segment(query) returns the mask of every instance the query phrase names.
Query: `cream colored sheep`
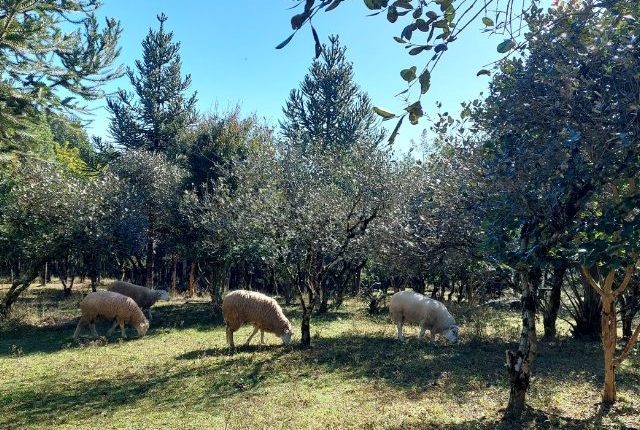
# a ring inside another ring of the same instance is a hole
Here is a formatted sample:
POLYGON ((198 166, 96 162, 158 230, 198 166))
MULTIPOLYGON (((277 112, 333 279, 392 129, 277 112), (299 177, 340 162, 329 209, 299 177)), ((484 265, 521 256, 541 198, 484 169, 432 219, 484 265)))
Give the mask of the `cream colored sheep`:
POLYGON ((152 290, 146 287, 122 281, 113 281, 107 288, 107 290, 119 293, 132 298, 143 311, 147 310, 149 322, 152 318, 150 307, 154 305, 159 300, 169 301, 169 293, 165 290, 152 290))
POLYGON ((261 333, 261 344, 264 344, 264 332, 266 331, 274 334, 281 338, 285 345, 290 344, 292 333, 292 327, 276 300, 261 293, 243 290, 236 290, 226 295, 223 299, 222 307, 223 315, 226 326, 226 333, 227 341, 230 347, 234 349, 234 344, 233 333, 239 329, 244 323, 250 323, 254 326, 254 330, 245 343, 247 346, 259 329, 261 333))
POLYGON ((82 327, 88 324, 93 336, 98 337, 98 334, 95 328, 95 321, 100 318, 115 322, 105 336, 110 336, 118 324, 120 326, 122 337, 126 338, 124 325, 127 323, 131 324, 137 331, 140 337, 145 335, 149 327, 149 323, 140 309, 133 299, 118 293, 109 291, 96 291, 88 294, 80 303, 82 314, 74 334, 76 340, 82 327))
POLYGON ((430 338, 432 342, 435 338, 435 334, 441 334, 451 342, 458 342, 458 327, 455 322, 454 318, 442 303, 418 293, 408 290, 397 292, 392 296, 390 304, 390 312, 391 320, 397 325, 398 335, 398 339, 403 340, 403 326, 404 322, 411 322, 418 323, 420 327, 419 338, 423 338, 426 330, 430 330, 430 338))

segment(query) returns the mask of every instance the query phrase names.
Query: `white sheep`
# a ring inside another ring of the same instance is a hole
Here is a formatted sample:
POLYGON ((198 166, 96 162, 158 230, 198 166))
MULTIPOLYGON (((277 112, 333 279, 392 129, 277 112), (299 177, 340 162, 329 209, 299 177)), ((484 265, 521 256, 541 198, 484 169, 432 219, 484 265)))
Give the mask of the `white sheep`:
POLYGON ((441 334, 451 342, 458 342, 458 328, 453 317, 443 303, 412 291, 407 290, 398 292, 392 296, 389 309, 392 322, 397 323, 398 339, 403 340, 403 326, 404 322, 411 322, 418 323, 420 327, 419 339, 423 338, 426 330, 430 330, 430 338, 433 343, 436 334, 441 334))
POLYGON ((110 336, 118 324, 120 326, 122 337, 126 338, 124 325, 127 323, 131 324, 137 331, 141 338, 145 335, 149 327, 149 323, 140 309, 133 299, 115 292, 107 291, 99 291, 90 293, 80 302, 80 306, 82 313, 76 329, 74 333, 74 339, 77 339, 82 327, 88 324, 93 336, 99 337, 95 327, 95 321, 100 318, 114 321, 113 326, 107 331, 106 337, 110 336))
POLYGON ((146 287, 122 281, 113 281, 107 288, 107 290, 119 293, 132 298, 143 311, 147 310, 149 322, 152 318, 152 317, 150 308, 159 300, 169 301, 169 293, 165 290, 152 290, 146 287))
POLYGON ((276 300, 261 293, 243 290, 237 290, 229 293, 223 298, 222 307, 223 316, 226 326, 226 336, 229 347, 234 348, 234 344, 233 333, 239 329, 244 323, 250 323, 254 326, 254 330, 245 343, 247 346, 259 329, 261 333, 261 344, 264 344, 264 332, 266 331, 274 334, 281 338, 285 345, 290 344, 292 333, 292 327, 276 300))

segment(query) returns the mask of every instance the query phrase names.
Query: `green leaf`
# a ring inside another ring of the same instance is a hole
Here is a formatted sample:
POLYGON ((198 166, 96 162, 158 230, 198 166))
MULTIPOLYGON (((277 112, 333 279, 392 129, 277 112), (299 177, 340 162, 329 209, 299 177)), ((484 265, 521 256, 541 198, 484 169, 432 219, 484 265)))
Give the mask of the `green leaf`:
POLYGON ((437 20, 439 15, 436 12, 432 11, 428 11, 427 10, 426 15, 429 19, 433 21, 437 20))
POLYGON ((402 79, 408 82, 410 82, 416 79, 416 75, 417 67, 413 66, 407 69, 403 69, 400 73, 402 79))
POLYGON ((377 107, 373 107, 373 111, 380 116, 385 119, 390 119, 395 117, 397 116, 393 113, 381 108, 377 107))
POLYGON ((449 5, 444 14, 445 18, 450 25, 454 20, 456 15, 456 10, 454 6, 453 5, 449 5))
POLYGON ((277 44, 276 49, 281 49, 287 45, 291 40, 295 34, 295 32, 291 34, 291 35, 278 45, 277 44))
POLYGON ((434 51, 437 53, 442 52, 448 50, 448 46, 444 43, 442 43, 435 46, 434 51))
POLYGON ((490 76, 491 72, 489 70, 485 69, 481 69, 481 70, 477 72, 476 76, 478 76, 485 75, 490 76))
POLYGON ((390 23, 394 23, 397 21, 398 17, 398 13, 397 9, 393 6, 390 6, 387 11, 387 19, 390 23))
POLYGON ((398 122, 392 132, 388 140, 389 145, 391 145, 394 143, 399 131, 401 125, 406 115, 403 115, 398 122))
POLYGON ((415 21, 415 22, 417 29, 423 32, 425 32, 429 31, 429 23, 420 18, 415 21))
POLYGON ((502 54, 506 53, 515 47, 516 45, 515 41, 511 39, 506 39, 497 46, 497 52, 501 53, 502 54))
POLYGON ((447 20, 446 19, 443 19, 436 21, 432 24, 433 26, 434 27, 446 29, 449 27, 449 24, 447 20))
POLYGON ((421 89, 421 93, 424 94, 429 90, 430 86, 430 80, 431 78, 430 73, 428 69, 425 69, 421 74, 419 77, 419 81, 421 89))
POLYGON ((487 17, 483 17, 482 20, 483 24, 488 27, 494 26, 494 22, 491 18, 487 17))
POLYGON ((314 39, 315 45, 315 58, 317 59, 321 54, 323 50, 322 46, 319 39, 317 32, 313 25, 311 25, 312 33, 314 39))
POLYGON ((411 0, 396 0, 393 4, 393 6, 411 10, 413 9, 413 7, 411 3, 411 0))
POLYGON ((423 116, 423 110, 420 101, 417 101, 405 108, 405 111, 409 112, 409 118, 411 123, 415 125, 416 124, 417 124, 419 118, 423 116))
POLYGON ((365 5, 370 9, 372 10, 376 10, 381 9, 387 6, 388 2, 388 0, 364 0, 365 5))
POLYGON ((326 13, 327 12, 330 11, 336 8, 343 0, 335 0, 325 8, 326 13))
POLYGON ((408 42, 403 39, 399 37, 395 36, 393 37, 395 41, 402 44, 406 44, 408 42))

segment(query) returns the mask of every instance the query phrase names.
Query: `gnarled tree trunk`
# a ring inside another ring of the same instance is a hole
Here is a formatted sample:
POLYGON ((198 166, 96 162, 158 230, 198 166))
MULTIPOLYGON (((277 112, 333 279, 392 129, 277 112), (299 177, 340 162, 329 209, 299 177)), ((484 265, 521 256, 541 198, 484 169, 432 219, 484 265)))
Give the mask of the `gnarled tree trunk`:
POLYGON ((549 339, 555 338, 557 334, 556 323, 560 307, 562 286, 565 274, 568 267, 564 262, 555 267, 552 275, 550 292, 547 303, 544 309, 543 319, 544 331, 544 338, 549 339))
POLYGON ((586 282, 600 295, 602 303, 601 334, 601 338, 604 356, 604 385, 602 397, 603 403, 607 404, 611 404, 615 402, 617 396, 616 392, 615 373, 616 368, 623 362, 637 341, 640 334, 640 326, 638 326, 626 345, 621 355, 616 359, 615 352, 617 340, 617 322, 615 304, 616 298, 623 293, 629 284, 632 275, 634 270, 634 264, 627 267, 624 278, 619 287, 614 290, 613 285, 615 278, 615 269, 611 270, 606 277, 603 282, 598 282, 594 279, 586 265, 581 268, 581 273, 586 282))
POLYGON ((40 265, 38 264, 24 270, 19 277, 15 279, 11 286, 3 298, 0 304, 0 321, 8 317, 11 311, 13 305, 19 297, 30 285, 37 277, 39 273, 38 269, 40 265))
POLYGON ((512 418, 519 417, 526 407, 526 393, 530 384, 531 374, 537 350, 536 324, 535 320, 536 312, 536 298, 541 276, 541 270, 537 267, 530 267, 521 269, 520 280, 522 291, 521 301, 522 311, 522 329, 518 351, 507 350, 506 355, 506 363, 510 384, 510 393, 509 400, 505 415, 512 418))

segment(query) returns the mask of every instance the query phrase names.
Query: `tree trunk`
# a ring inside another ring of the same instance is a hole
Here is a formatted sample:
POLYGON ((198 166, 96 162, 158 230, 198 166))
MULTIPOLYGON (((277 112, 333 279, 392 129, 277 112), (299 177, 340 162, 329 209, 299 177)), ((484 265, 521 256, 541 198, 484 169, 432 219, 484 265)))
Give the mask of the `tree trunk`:
POLYGON ((171 274, 170 291, 171 295, 176 295, 177 293, 177 257, 174 253, 174 255, 172 255, 171 270, 171 274))
POLYGON ((197 265, 195 261, 192 261, 191 266, 189 273, 188 294, 189 297, 194 297, 196 292, 196 275, 197 265))
POLYGON ((155 238, 153 237, 151 232, 149 232, 149 237, 147 243, 147 256, 145 266, 145 286, 150 289, 153 289, 154 283, 154 269, 155 251, 155 238))
POLYGON ((329 294, 327 282, 323 282, 323 284, 320 289, 320 304, 317 313, 320 314, 326 314, 328 311, 328 306, 329 294))
POLYGON ((40 284, 41 286, 45 286, 47 282, 47 263, 44 263, 44 264, 41 269, 40 274, 40 284))
POLYGON ((510 383, 510 396, 505 415, 512 418, 519 417, 525 409, 526 403, 526 393, 529 387, 532 370, 536 355, 537 348, 536 325, 536 297, 541 275, 540 269, 536 267, 528 267, 530 268, 521 270, 520 277, 522 288, 521 304, 522 308, 522 330, 518 351, 506 351, 506 362, 510 383))
POLYGON ((625 358, 637 340, 639 330, 630 339, 620 357, 616 358, 615 353, 617 341, 617 316, 615 306, 616 297, 623 293, 629 284, 635 265, 633 264, 627 267, 624 279, 618 288, 614 289, 613 285, 615 278, 615 269, 610 270, 603 282, 598 283, 591 274, 588 268, 584 265, 581 269, 581 273, 584 281, 592 287, 595 292, 601 297, 602 308, 601 319, 601 338, 604 356, 604 385, 602 397, 603 403, 609 405, 616 401, 615 369, 625 358))
POLYGON ((544 333, 544 339, 552 339, 556 337, 557 333, 556 323, 561 301, 561 292, 565 273, 567 269, 567 265, 564 263, 554 268, 553 277, 551 283, 551 289, 550 293, 543 317, 544 333))
POLYGON ((301 327, 301 345, 306 348, 310 347, 311 343, 310 326, 310 317, 309 313, 305 310, 303 310, 302 320, 301 327))
POLYGON ((28 269, 24 271, 23 275, 16 279, 3 298, 0 304, 0 322, 9 316, 12 306, 19 297, 30 285, 33 280, 37 278, 38 274, 38 268, 31 270, 28 269))
POLYGON ((620 296, 621 308, 620 312, 622 324, 622 337, 627 340, 631 338, 633 329, 633 321, 640 308, 640 283, 636 280, 634 280, 632 285, 629 286, 626 294, 620 296))
POLYGON ((615 373, 615 350, 617 333, 616 314, 614 306, 614 299, 613 294, 605 294, 602 298, 602 330, 601 337, 604 354, 604 379, 603 402, 609 404, 615 402, 616 398, 615 373))

